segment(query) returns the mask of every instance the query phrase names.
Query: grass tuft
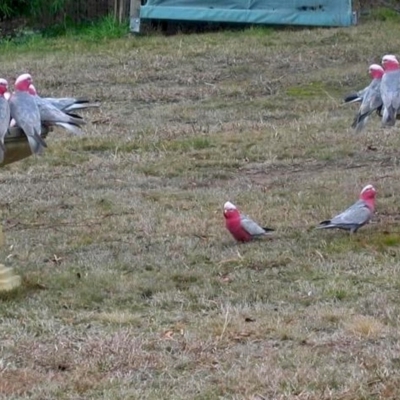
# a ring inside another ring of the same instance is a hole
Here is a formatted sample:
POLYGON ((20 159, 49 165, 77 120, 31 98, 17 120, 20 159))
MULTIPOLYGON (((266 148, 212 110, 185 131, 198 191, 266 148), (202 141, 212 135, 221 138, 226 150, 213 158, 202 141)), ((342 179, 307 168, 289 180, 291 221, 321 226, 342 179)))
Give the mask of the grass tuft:
POLYGON ((373 339, 377 338, 383 335, 385 331, 384 325, 378 320, 372 317, 357 315, 359 316, 355 316, 351 320, 347 322, 345 326, 348 331, 357 336, 366 338, 373 339))
POLYGON ((390 21, 396 23, 400 22, 400 18, 399 11, 395 9, 384 7, 377 7, 372 9, 370 13, 369 18, 373 20, 384 21, 390 21))

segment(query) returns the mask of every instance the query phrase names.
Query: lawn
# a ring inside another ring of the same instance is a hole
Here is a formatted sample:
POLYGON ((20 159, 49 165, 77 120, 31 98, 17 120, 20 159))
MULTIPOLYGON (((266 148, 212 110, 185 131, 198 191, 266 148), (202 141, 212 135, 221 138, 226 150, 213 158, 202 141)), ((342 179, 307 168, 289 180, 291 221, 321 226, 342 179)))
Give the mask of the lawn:
POLYGON ((400 53, 399 21, 369 21, 357 27, 334 29, 253 29, 170 36, 157 35, 90 41, 68 37, 1 48, 1 75, 11 81, 17 74, 30 71, 40 95, 85 95, 102 102, 101 109, 84 113, 89 122, 82 137, 73 137, 58 129, 49 134, 47 153, 5 167, 1 172, 1 206, 6 245, 0 252, 0 259, 23 277, 20 289, 0 295, 0 399, 204 399, 342 399, 400 399, 400 228, 399 224, 400 172, 400 126, 383 130, 376 115, 359 135, 349 128, 358 106, 341 106, 342 96, 369 83, 368 66, 388 53, 400 53), (351 237, 344 231, 315 231, 314 226, 353 203, 364 185, 371 183, 377 188, 377 212, 372 222, 351 237), (257 221, 276 229, 274 240, 237 244, 225 229, 222 207, 228 199, 257 221))

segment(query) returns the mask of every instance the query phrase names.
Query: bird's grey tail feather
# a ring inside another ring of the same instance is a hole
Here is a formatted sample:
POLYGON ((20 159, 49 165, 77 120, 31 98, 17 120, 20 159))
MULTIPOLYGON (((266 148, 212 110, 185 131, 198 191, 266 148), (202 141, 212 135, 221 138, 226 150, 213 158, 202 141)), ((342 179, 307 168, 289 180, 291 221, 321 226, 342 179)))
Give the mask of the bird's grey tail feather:
POLYGON ((62 121, 64 122, 73 124, 78 126, 85 125, 86 123, 86 121, 80 115, 75 113, 63 111, 69 117, 70 117, 68 121, 62 121))
POLYGON ((79 97, 74 100, 76 100, 74 104, 85 104, 85 103, 87 104, 92 102, 96 102, 97 103, 101 101, 97 99, 93 100, 88 99, 90 98, 84 97, 79 97))
POLYGON ((344 99, 344 104, 352 104, 350 103, 361 101, 361 99, 358 95, 357 93, 353 93, 349 95, 347 95, 344 99))
POLYGON ((96 108, 100 107, 100 103, 75 103, 65 108, 63 111, 69 114, 72 111, 77 110, 81 110, 89 108, 96 108))
POLYGON ((369 116, 371 115, 372 111, 369 111, 363 114, 358 113, 355 118, 351 126, 358 132, 360 132, 365 126, 369 116))
POLYGON ((86 121, 80 116, 76 114, 65 113, 70 117, 68 121, 64 121, 64 122, 69 123, 80 126, 81 125, 85 125, 86 123, 86 121))
POLYGON ((358 119, 359 115, 357 114, 354 119, 351 125, 351 126, 353 129, 356 128, 358 121, 358 119))
POLYGON ((394 126, 396 121, 396 111, 392 106, 388 106, 390 107, 384 109, 382 120, 382 124, 388 126, 394 126))
POLYGON ((321 222, 320 223, 316 228, 317 229, 328 229, 334 226, 332 225, 331 224, 331 220, 325 220, 321 222))
POLYGON ((36 137, 30 136, 27 137, 32 154, 42 154, 44 150, 44 146, 38 141, 37 142, 36 137))
POLYGON ((271 232, 276 231, 274 229, 266 227, 262 227, 262 229, 263 229, 267 232, 271 232))
POLYGON ((0 163, 3 163, 5 155, 5 150, 4 148, 0 148, 0 163))
POLYGON ((76 103, 87 103, 91 101, 88 98, 84 97, 80 97, 76 98, 76 103))
POLYGON ((4 137, 3 140, 0 140, 0 162, 1 164, 4 160, 5 152, 6 151, 4 141, 4 137))
POLYGON ((369 115, 363 114, 365 115, 357 124, 355 128, 356 133, 358 133, 362 131, 366 124, 368 120, 370 113, 367 114, 369 115))
POLYGON ((396 119, 396 111, 393 107, 389 107, 388 112, 389 110, 389 117, 390 125, 393 126, 395 125, 396 119))
POLYGON ((74 134, 79 136, 83 135, 83 133, 81 129, 76 125, 67 123, 59 122, 56 125, 64 128, 70 132, 74 134))
POLYGON ((40 146, 47 148, 47 145, 43 138, 41 137, 40 133, 35 132, 34 138, 38 143, 39 145, 40 143, 40 146))
POLYGON ((364 119, 364 120, 357 124, 356 129, 355 127, 355 132, 357 133, 361 132, 364 128, 366 124, 367 120, 368 119, 364 119))
POLYGON ((360 97, 358 97, 350 101, 343 103, 344 105, 349 104, 360 102, 362 101, 362 98, 360 97))

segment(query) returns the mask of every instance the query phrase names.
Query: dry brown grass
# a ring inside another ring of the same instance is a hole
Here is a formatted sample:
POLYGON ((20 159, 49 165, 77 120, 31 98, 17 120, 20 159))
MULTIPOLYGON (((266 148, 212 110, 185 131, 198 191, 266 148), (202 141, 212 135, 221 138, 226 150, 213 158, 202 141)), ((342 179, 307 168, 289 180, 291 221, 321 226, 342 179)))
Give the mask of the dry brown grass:
POLYGON ((42 158, 31 158, 1 170, 3 220, 8 242, 1 258, 23 276, 23 286, 16 292, 1 296, 0 399, 310 399, 400 399, 399 359, 399 210, 400 176, 398 153, 400 142, 399 127, 383 131, 375 117, 365 132, 356 136, 349 127, 355 108, 339 106, 343 95, 368 83, 367 66, 385 54, 400 52, 397 24, 375 22, 348 29, 256 29, 185 36, 128 38, 92 45, 61 38, 47 49, 3 53, 1 75, 10 78, 29 69, 41 94, 86 95, 102 101, 102 108, 87 115, 92 121, 84 138, 74 138, 58 130, 48 138, 49 149, 42 158), (322 232, 311 229, 320 221, 353 202, 362 186, 372 182, 378 189, 377 216, 353 238, 342 232, 322 232), (256 219, 278 229, 274 241, 236 245, 224 228, 221 207, 229 199, 256 219))

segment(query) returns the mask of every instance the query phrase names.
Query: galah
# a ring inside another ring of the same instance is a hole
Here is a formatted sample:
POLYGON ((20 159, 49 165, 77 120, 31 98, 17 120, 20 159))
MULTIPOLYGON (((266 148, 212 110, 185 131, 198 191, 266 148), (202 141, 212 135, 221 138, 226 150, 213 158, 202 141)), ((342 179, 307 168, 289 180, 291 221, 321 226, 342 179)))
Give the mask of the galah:
POLYGON ((9 101, 11 116, 15 121, 17 126, 19 126, 24 132, 28 140, 30 148, 33 154, 41 154, 47 145, 41 136, 41 121, 39 108, 33 96, 28 93, 29 86, 32 82, 32 78, 30 74, 21 74, 14 83, 15 92, 11 96, 9 101))
POLYGON ((384 69, 380 65, 376 64, 369 65, 369 73, 372 79, 371 83, 365 90, 363 94, 362 101, 359 111, 356 116, 352 124, 352 127, 355 128, 356 132, 360 132, 364 127, 369 117, 374 111, 379 109, 382 105, 382 100, 380 90, 381 80, 384 73, 384 69))
POLYGON ((241 214, 235 205, 228 201, 224 205, 224 214, 226 227, 236 241, 243 242, 247 242, 253 239, 262 237, 270 235, 273 229, 260 226, 246 215, 241 214))
POLYGON ((45 126, 60 126, 64 128, 72 133, 76 135, 82 135, 83 133, 80 128, 80 126, 86 124, 82 117, 74 114, 69 115, 62 111, 50 102, 45 99, 38 96, 34 87, 35 86, 30 85, 28 89, 31 96, 34 100, 39 108, 41 123, 45 126))
POLYGON ((360 193, 359 200, 343 212, 328 220, 322 221, 316 229, 329 229, 336 228, 350 231, 350 233, 355 233, 361 227, 369 222, 374 213, 375 207, 375 202, 376 190, 371 184, 364 187, 360 193))
MULTIPOLYGON (((42 99, 52 104, 60 110, 68 114, 74 111, 81 110, 89 108, 96 108, 101 105, 98 103, 91 103, 89 99, 83 97, 81 98, 66 97, 60 98, 46 97, 42 97, 42 99)), ((29 92, 34 95, 38 95, 36 89, 34 85, 30 85, 29 92)))
POLYGON ((7 98, 8 88, 8 83, 6 79, 0 78, 0 163, 4 162, 5 149, 5 145, 4 140, 9 128, 11 116, 10 115, 10 110, 9 103, 7 98))
POLYGON ((381 81, 381 94, 383 106, 382 126, 394 126, 396 121, 396 117, 400 110, 400 66, 397 58, 393 55, 385 55, 382 59, 382 65, 385 71, 381 81))

